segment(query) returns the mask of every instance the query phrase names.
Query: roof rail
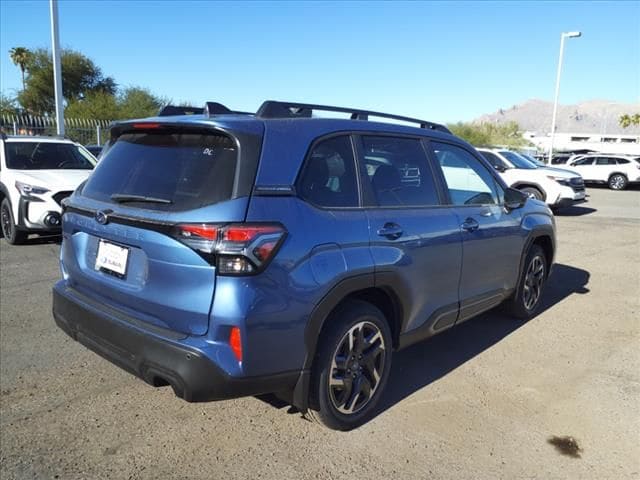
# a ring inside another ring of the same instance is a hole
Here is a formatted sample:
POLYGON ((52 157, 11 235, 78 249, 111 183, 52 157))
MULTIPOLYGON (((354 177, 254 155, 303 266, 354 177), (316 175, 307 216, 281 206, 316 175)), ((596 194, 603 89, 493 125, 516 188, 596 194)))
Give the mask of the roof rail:
POLYGON ((443 125, 423 120, 413 118, 373 111, 350 108, 289 102, 272 101, 270 100, 263 103, 256 114, 257 117, 266 118, 311 118, 314 110, 332 112, 346 113, 351 115, 351 119, 356 120, 369 120, 369 116, 390 119, 419 124, 420 128, 435 130, 447 133, 451 133, 448 128, 443 125))

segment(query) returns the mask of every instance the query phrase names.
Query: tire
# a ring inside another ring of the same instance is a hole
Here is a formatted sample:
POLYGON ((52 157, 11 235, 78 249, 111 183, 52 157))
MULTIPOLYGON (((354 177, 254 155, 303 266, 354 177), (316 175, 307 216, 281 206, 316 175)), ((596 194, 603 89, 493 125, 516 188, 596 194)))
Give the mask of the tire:
POLYGON ((624 190, 628 184, 628 180, 626 176, 622 174, 617 173, 610 176, 608 180, 608 187, 613 190, 624 190))
POLYGON ((0 222, 2 233, 7 242, 15 245, 24 243, 29 235, 26 232, 17 230, 10 204, 7 198, 5 198, 0 205, 0 222))
POLYGON ((532 245, 527 254, 514 295, 508 300, 505 306, 508 313, 517 318, 523 320, 529 320, 537 314, 548 276, 548 266, 544 250, 538 245, 532 245))
POLYGON ((520 191, 524 193, 530 197, 542 201, 544 201, 544 196, 542 192, 536 188, 534 187, 525 187, 520 189, 520 191))
POLYGON ((390 328, 382 312, 370 303, 357 300, 349 300, 338 307, 327 320, 327 327, 323 330, 312 370, 309 416, 330 429, 345 431, 358 427, 369 420, 386 385, 391 367, 392 339, 390 328), (357 394, 353 391, 354 387, 358 388, 357 394))

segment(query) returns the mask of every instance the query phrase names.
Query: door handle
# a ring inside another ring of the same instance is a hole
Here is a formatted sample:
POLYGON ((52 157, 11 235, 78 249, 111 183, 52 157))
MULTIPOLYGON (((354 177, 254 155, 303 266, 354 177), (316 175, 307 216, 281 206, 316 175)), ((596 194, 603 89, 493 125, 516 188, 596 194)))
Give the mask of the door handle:
POLYGON ((461 228, 469 232, 472 232, 478 229, 480 225, 479 224, 476 220, 470 217, 469 217, 462 223, 461 228))
POLYGON ((391 240, 395 240, 402 236, 403 232, 402 228, 398 225, 390 222, 391 223, 385 223, 385 225, 377 231, 377 235, 385 237, 391 240))

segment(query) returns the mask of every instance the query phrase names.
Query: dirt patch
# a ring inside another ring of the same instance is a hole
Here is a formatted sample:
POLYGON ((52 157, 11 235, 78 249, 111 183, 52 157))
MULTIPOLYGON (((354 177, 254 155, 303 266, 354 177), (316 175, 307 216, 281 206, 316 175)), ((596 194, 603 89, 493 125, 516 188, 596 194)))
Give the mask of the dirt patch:
POLYGON ((574 458, 580 458, 583 451, 578 442, 574 437, 568 436, 559 437, 557 436, 552 436, 546 441, 555 447, 557 451, 563 455, 568 456, 574 458))

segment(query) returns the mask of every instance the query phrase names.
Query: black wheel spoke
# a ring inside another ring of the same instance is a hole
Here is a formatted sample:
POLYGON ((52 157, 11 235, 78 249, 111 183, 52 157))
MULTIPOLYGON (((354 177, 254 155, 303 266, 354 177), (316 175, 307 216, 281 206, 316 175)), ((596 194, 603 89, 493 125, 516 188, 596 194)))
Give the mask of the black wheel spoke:
POLYGON ((524 305, 527 310, 532 310, 538 302, 542 290, 542 286, 544 282, 545 271, 544 260, 539 256, 535 256, 529 264, 524 277, 522 298, 524 305))

